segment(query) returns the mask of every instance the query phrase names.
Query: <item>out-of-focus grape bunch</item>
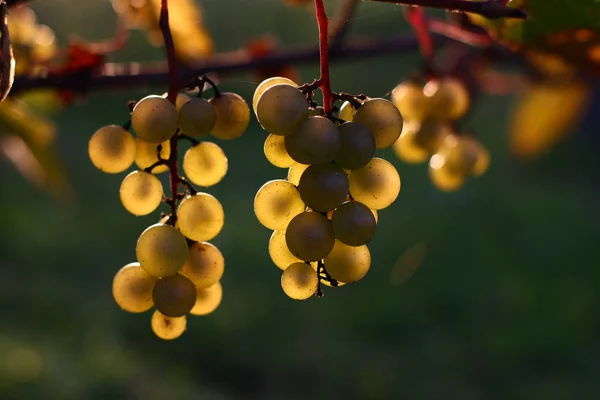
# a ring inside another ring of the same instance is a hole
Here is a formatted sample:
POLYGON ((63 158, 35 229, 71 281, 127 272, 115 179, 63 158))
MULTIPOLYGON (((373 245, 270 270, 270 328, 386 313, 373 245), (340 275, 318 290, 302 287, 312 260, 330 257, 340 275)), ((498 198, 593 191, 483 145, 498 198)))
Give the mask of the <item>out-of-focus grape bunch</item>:
POLYGON ((371 256, 367 245, 375 233, 377 221, 377 211, 386 208, 394 202, 400 191, 400 176, 388 161, 374 157, 375 150, 391 147, 402 132, 403 118, 395 105, 385 99, 346 95, 352 101, 344 105, 339 116, 325 115, 324 109, 311 99, 309 85, 300 86, 286 77, 273 77, 262 82, 256 89, 253 100, 253 108, 259 122, 268 133, 264 147, 265 157, 276 167, 288 169, 287 178, 269 181, 258 190, 254 202, 255 213, 260 223, 273 232, 269 244, 269 253, 274 264, 282 270, 281 285, 286 295, 293 299, 304 300, 314 295, 322 295, 320 284, 339 286, 361 280, 368 273, 371 263, 371 256))
POLYGON ((209 193, 197 191, 193 186, 210 187, 223 180, 228 168, 228 160, 221 148, 213 142, 197 140, 210 134, 216 138, 226 140, 237 138, 247 129, 250 119, 249 107, 241 97, 233 93, 219 93, 215 87, 215 96, 208 100, 179 93, 174 106, 165 96, 150 95, 138 101, 132 109, 130 121, 125 126, 108 125, 95 132, 89 143, 89 156, 93 164, 102 171, 111 174, 124 172, 134 164, 138 167, 123 178, 120 190, 120 197, 123 207, 135 216, 152 214, 163 202, 171 208, 171 212, 162 216, 159 222, 148 227, 139 237, 136 247, 136 262, 129 263, 118 271, 114 278, 112 292, 116 302, 125 312, 140 313, 155 308, 151 321, 152 330, 159 337, 166 340, 178 338, 186 329, 187 314, 199 316, 210 314, 219 306, 222 296, 221 278, 224 272, 224 259, 219 249, 209 242, 220 233, 224 223, 224 211, 220 202, 209 193), (187 178, 178 175, 178 156, 174 149, 185 141, 192 143, 183 156, 182 170, 187 178), (158 175, 168 171, 172 190, 170 198, 166 194, 158 175), (135 137, 129 132, 131 127, 135 133, 135 137))

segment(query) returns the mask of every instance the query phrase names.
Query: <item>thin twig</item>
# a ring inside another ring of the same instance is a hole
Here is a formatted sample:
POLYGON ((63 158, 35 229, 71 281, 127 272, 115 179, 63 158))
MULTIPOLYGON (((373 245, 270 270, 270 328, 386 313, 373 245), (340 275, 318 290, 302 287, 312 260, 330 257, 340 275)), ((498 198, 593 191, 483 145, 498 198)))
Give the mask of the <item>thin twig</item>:
POLYGON ((506 6, 503 2, 498 2, 494 0, 489 0, 481 2, 476 2, 468 0, 369 0, 378 2, 391 3, 409 6, 419 6, 433 8, 439 8, 454 12, 469 12, 481 15, 491 19, 504 18, 518 18, 523 19, 527 18, 527 14, 521 9, 506 6))

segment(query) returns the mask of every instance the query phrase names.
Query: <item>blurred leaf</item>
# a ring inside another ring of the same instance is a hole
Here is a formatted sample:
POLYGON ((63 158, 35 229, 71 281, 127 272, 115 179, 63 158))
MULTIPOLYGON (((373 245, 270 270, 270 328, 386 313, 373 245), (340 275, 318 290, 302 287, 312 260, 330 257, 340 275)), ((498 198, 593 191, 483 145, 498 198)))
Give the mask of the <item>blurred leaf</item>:
POLYGON ((579 121, 589 102, 591 91, 589 86, 578 80, 566 82, 562 81, 558 82, 550 81, 532 84, 526 91, 516 107, 511 122, 509 134, 510 146, 513 153, 520 157, 529 158, 539 155, 547 151, 559 141, 573 131, 579 121))
MULTIPOLYGON (((176 0, 169 2, 169 21, 177 54, 181 61, 189 63, 205 58, 213 52, 213 44, 212 39, 203 24, 201 11, 196 3, 192 0, 176 0)), ((127 23, 131 27, 145 30, 151 43, 158 45, 163 43, 162 35, 160 30, 159 23, 161 0, 112 0, 114 9, 127 23)))
MULTIPOLYGON (((261 36, 249 42, 246 46, 246 50, 250 59, 259 59, 268 56, 276 50, 278 46, 278 40, 270 36, 261 36)), ((279 64, 281 65, 276 65, 259 68, 254 71, 256 78, 260 81, 276 76, 281 77, 285 77, 295 82, 300 82, 301 77, 296 69, 292 65, 286 64, 279 64)))

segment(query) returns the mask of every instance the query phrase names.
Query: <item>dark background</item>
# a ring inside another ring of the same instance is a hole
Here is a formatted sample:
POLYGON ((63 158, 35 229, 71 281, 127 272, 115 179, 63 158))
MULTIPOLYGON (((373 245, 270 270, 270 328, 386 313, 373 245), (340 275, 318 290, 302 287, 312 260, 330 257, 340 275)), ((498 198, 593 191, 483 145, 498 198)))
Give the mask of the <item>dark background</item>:
MULTIPOLYGON (((439 192, 430 183, 425 165, 414 166, 401 163, 389 149, 379 154, 396 165, 402 177, 402 191, 396 203, 379 214, 378 231, 370 246, 373 262, 369 275, 357 284, 326 292, 325 298, 298 302, 285 297, 279 285, 280 270, 271 263, 267 250, 270 233, 257 222, 252 209, 254 193, 267 180, 285 177, 286 172, 270 166, 262 154, 263 132, 254 120, 242 139, 220 143, 229 158, 230 171, 222 183, 208 190, 222 202, 226 213, 226 227, 214 241, 226 258, 223 302, 214 315, 188 318, 188 330, 178 341, 161 341, 150 331, 150 313, 135 315, 121 311, 110 296, 113 274, 135 258, 134 247, 140 232, 159 216, 131 217, 119 204, 118 189, 123 175, 102 175, 87 158, 87 141, 98 127, 127 120, 126 101, 165 91, 165 87, 98 93, 57 115, 58 144, 77 192, 76 202, 65 205, 31 186, 4 160, 0 164, 0 399, 398 399, 586 399, 600 396, 600 330, 599 300, 600 270, 598 195, 598 117, 589 116, 573 136, 545 156, 529 162, 518 161, 507 148, 507 124, 516 96, 481 96, 463 126, 475 133, 492 154, 491 170, 452 195, 439 192)), ((315 20, 304 9, 287 7, 278 0, 202 0, 206 22, 219 51, 237 49, 252 35, 277 33, 283 45, 317 42, 315 20)), ((108 0, 80 1, 34 1, 40 22, 53 26, 62 45, 74 34, 95 41, 110 37, 116 25, 108 0)), ((334 90, 383 96, 418 66, 417 52, 333 64, 334 90)), ((353 21, 352 35, 393 35, 407 31, 400 8, 392 5, 365 3, 353 21)), ((150 47, 141 33, 135 32, 125 50, 112 60, 160 60, 163 50, 150 47)), ((223 78, 221 89, 238 92, 249 101, 259 79, 248 73, 223 78)), ((299 69, 305 82, 317 77, 317 65, 299 69)))

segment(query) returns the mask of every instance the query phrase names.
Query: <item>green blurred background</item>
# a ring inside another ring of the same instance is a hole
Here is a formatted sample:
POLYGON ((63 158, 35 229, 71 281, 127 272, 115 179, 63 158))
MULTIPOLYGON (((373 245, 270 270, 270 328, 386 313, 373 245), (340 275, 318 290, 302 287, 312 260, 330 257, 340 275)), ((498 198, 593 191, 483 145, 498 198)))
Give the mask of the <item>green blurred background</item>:
MULTIPOLYGON (((370 246, 374 262, 368 276, 357 284, 326 291, 324 298, 298 302, 285 297, 279 285, 280 270, 271 263, 267 250, 270 233, 255 220, 252 207, 254 194, 266 180, 285 177, 285 172, 269 165, 261 151, 266 135, 254 120, 242 139, 219 143, 228 155, 230 170, 224 181, 210 190, 226 208, 226 226, 214 242, 226 257, 223 303, 212 316, 188 318, 188 330, 180 339, 165 343, 150 331, 150 314, 126 314, 114 302, 110 292, 113 275, 120 267, 134 260, 137 236, 158 217, 132 217, 119 205, 118 192, 122 176, 106 176, 95 169, 87 157, 87 143, 94 130, 106 124, 126 122, 126 101, 166 90, 166 86, 132 91, 98 92, 56 116, 58 143, 77 193, 75 204, 63 205, 28 184, 6 161, 0 161, 0 311, 0 399, 14 399, 581 399, 598 398, 600 370, 600 298, 596 295, 600 282, 598 190, 597 117, 591 116, 570 139, 542 158, 526 163, 513 158, 507 147, 507 122, 515 97, 481 96, 463 127, 476 134, 493 155, 490 171, 455 194, 442 194, 428 181, 426 166, 406 166, 388 149, 379 155, 397 165, 402 178, 402 192, 394 205, 380 213, 378 231, 370 246)), ((283 45, 316 42, 314 18, 303 9, 284 6, 280 0, 202 0, 206 23, 219 51, 234 50, 258 34, 276 34, 283 45)), ((62 45, 74 34, 92 40, 107 39, 115 30, 115 15, 108 0, 33 2, 40 21, 54 28, 62 45)), ((383 96, 418 66, 418 54, 410 53, 333 64, 334 90, 383 96)), ((407 31, 399 6, 364 3, 353 21, 351 35, 395 35, 407 31)), ((150 47, 141 33, 135 32, 125 50, 111 58, 118 61, 162 60, 162 50, 150 47)), ((221 90, 236 91, 249 100, 258 82, 251 72, 223 78, 221 90)), ((299 69, 304 81, 310 81, 319 73, 316 65, 299 69)))

